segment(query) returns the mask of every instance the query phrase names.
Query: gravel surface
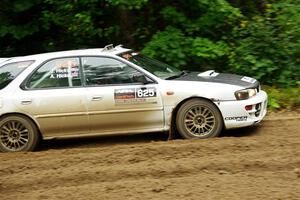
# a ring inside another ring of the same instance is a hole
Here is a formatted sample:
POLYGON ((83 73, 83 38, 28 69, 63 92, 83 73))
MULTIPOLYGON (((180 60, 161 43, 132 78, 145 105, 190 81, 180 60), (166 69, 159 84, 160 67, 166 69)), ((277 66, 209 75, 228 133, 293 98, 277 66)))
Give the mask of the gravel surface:
POLYGON ((288 113, 272 114, 260 124, 254 127, 225 131, 221 137, 201 140, 177 140, 167 141, 167 136, 160 133, 113 137, 52 141, 44 142, 39 152, 21 153, 0 153, 0 199, 6 200, 15 199, 123 199, 161 199, 165 200, 188 199, 300 199, 300 115, 288 113))

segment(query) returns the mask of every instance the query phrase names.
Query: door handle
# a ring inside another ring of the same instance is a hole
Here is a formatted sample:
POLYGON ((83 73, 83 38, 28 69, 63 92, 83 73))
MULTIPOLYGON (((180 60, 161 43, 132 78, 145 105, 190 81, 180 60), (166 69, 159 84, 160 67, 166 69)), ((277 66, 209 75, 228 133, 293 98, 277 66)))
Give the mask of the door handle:
POLYGON ((23 99, 25 100, 21 100, 21 104, 26 105, 28 105, 32 103, 32 100, 30 99, 23 99))
POLYGON ((92 96, 92 101, 100 101, 104 98, 101 96, 94 96, 93 98, 92 96))

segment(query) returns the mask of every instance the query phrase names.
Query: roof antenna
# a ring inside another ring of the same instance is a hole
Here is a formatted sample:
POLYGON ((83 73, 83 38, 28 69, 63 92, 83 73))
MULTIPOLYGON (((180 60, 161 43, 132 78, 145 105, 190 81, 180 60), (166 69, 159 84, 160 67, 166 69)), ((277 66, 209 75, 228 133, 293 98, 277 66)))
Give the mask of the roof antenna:
POLYGON ((102 51, 108 51, 114 49, 114 48, 113 44, 108 44, 110 45, 106 45, 103 49, 102 51))

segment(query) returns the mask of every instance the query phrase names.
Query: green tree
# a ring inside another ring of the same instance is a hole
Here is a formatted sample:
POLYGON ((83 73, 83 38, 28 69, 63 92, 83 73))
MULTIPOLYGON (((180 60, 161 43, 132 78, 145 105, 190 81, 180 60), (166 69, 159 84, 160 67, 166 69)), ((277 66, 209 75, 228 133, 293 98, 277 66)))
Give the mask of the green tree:
POLYGON ((59 1, 53 0, 2 0, 0 10, 0 57, 13 56, 51 51, 85 48, 101 47, 109 43, 120 44, 140 50, 144 53, 157 58, 181 69, 198 70, 214 69, 224 72, 231 72, 254 76, 264 83, 271 85, 275 84, 279 86, 295 86, 299 80, 300 20, 299 16, 300 10, 300 2, 289 0, 255 0, 251 1, 235 0, 188 0, 184 1, 178 0, 153 1, 145 0, 63 0, 59 1))
POLYGON ((7 0, 2 0, 0 10, 0 44, 1 56, 24 55, 29 46, 32 49, 39 48, 39 40, 33 38, 40 30, 40 25, 39 20, 31 20, 34 19, 39 18, 38 8, 40 4, 40 0, 17 0, 13 1, 7 0))
POLYGON ((244 74, 248 74, 257 78, 263 82, 269 84, 275 84, 279 86, 295 86, 299 80, 300 72, 300 20, 299 16, 300 10, 300 1, 281 1, 276 3, 266 5, 266 10, 264 14, 255 16, 249 20, 245 19, 233 32, 234 39, 231 53, 229 58, 232 71, 244 74))

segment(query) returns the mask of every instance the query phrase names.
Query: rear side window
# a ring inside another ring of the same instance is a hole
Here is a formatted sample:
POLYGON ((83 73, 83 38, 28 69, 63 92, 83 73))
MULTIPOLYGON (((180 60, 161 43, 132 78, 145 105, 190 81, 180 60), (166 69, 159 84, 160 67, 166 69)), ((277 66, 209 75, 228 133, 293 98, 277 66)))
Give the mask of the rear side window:
POLYGON ((24 70, 35 61, 23 61, 21 62, 10 63, 5 65, 4 64, 1 68, 0 66, 0 89, 2 89, 4 88, 11 82, 24 70))
POLYGON ((81 86, 81 75, 79 69, 79 58, 58 58, 60 59, 56 59, 49 61, 43 65, 36 71, 35 71, 26 84, 26 88, 31 89, 54 88, 61 88, 74 87, 81 86))

